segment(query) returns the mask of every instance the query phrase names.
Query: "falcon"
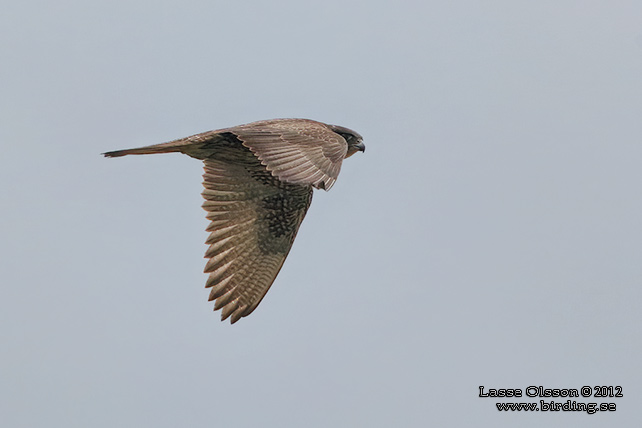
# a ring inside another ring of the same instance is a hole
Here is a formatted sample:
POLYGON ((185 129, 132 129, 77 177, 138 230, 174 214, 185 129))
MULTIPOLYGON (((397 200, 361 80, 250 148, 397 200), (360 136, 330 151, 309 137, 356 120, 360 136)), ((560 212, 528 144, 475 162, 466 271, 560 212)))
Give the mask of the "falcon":
POLYGON ((329 190, 337 179, 343 159, 365 149, 361 135, 347 128, 306 119, 272 119, 206 132, 161 144, 103 153, 106 157, 177 152, 204 161, 204 207, 209 221, 205 273, 209 274, 205 288, 210 288, 209 301, 215 300, 214 310, 222 309, 221 316, 222 321, 230 318, 232 324, 249 315, 255 310, 273 283, 290 250, 298 230, 310 205, 314 188, 329 190))

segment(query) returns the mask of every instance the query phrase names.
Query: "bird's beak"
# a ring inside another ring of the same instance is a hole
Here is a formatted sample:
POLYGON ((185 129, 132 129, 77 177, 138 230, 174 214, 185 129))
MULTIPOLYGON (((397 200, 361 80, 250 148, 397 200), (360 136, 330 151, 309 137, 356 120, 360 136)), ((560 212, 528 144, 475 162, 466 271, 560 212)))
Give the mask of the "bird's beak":
POLYGON ((346 152, 345 158, 347 158, 360 151, 360 152, 364 152, 365 150, 365 146, 361 140, 359 139, 357 143, 355 144, 350 144, 348 147, 347 154, 346 152))

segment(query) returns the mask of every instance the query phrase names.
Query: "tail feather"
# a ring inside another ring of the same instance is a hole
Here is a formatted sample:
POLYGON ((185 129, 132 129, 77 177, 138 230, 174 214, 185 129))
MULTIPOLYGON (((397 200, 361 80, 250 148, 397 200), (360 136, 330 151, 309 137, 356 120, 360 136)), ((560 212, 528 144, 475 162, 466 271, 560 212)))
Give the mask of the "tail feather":
POLYGON ((106 157, 119 157, 129 155, 135 155, 152 154, 163 153, 178 152, 182 152, 185 144, 178 144, 175 142, 168 142, 170 143, 165 143, 137 148, 121 150, 112 151, 101 153, 106 157))

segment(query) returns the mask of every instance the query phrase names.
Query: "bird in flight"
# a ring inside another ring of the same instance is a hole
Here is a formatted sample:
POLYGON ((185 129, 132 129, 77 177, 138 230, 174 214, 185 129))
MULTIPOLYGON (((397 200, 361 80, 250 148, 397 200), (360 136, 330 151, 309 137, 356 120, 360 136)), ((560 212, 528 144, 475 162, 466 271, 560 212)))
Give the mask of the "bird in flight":
POLYGON ((222 309, 221 320, 231 318, 232 324, 254 311, 273 283, 289 252, 301 223, 311 203, 313 188, 329 190, 337 179, 343 159, 365 149, 362 138, 358 133, 347 128, 306 119, 272 119, 202 133, 162 144, 103 153, 107 158, 131 155, 180 152, 204 162, 204 208, 210 221, 206 243, 209 247, 204 255, 208 260, 204 271, 209 274, 205 287, 211 288, 209 300, 215 300, 214 310, 222 309))

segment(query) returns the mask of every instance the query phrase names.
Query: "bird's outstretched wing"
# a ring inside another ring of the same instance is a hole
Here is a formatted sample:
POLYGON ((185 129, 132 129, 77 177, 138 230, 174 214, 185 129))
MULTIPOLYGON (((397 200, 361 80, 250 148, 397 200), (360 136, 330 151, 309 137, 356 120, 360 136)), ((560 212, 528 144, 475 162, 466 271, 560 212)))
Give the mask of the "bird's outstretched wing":
POLYGON ((211 222, 207 230, 211 233, 206 242, 209 246, 205 256, 209 260, 204 271, 210 274, 205 287, 213 287, 208 300, 216 300, 214 310, 222 309, 222 321, 230 317, 232 323, 249 314, 256 308, 272 284, 283 264, 312 199, 312 187, 282 182, 268 172, 260 162, 251 156, 255 161, 236 164, 210 158, 204 160, 205 167, 203 196, 205 200, 203 207, 208 212, 207 217, 211 222))

